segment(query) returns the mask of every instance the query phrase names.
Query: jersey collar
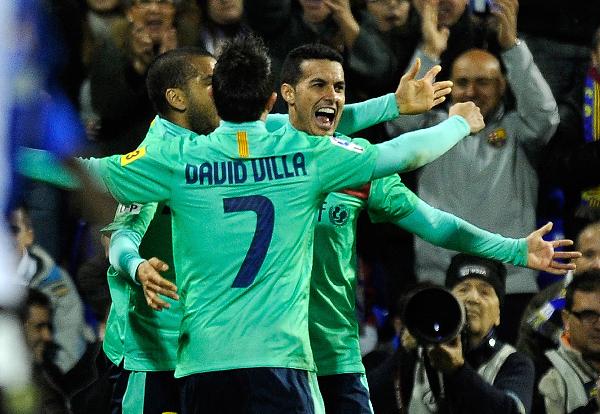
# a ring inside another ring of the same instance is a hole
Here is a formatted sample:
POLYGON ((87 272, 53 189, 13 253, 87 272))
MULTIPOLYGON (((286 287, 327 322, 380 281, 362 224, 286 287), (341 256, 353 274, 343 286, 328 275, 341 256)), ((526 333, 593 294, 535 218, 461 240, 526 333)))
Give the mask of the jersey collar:
POLYGON ((236 123, 222 120, 219 126, 215 132, 229 133, 236 132, 242 130, 249 132, 260 134, 264 134, 268 133, 266 126, 264 121, 260 120, 249 122, 236 123))
POLYGON ((193 135, 198 135, 192 131, 182 127, 165 119, 157 115, 154 119, 151 124, 151 129, 153 129, 158 133, 163 136, 172 135, 172 136, 193 135))

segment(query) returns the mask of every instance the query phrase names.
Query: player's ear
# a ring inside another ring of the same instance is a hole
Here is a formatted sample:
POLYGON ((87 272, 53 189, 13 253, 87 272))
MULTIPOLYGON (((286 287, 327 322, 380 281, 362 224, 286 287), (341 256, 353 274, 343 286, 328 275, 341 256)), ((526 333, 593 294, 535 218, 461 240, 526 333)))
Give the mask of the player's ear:
POLYGON ((281 94, 282 98, 286 101, 287 104, 292 105, 295 103, 295 90, 290 84, 284 83, 281 85, 281 94))
POLYGON ((267 104, 265 108, 267 111, 267 113, 271 112, 272 109, 277 99, 277 93, 273 92, 269 99, 268 98, 267 104))
POLYGON ((168 88, 165 92, 165 98, 168 104, 173 110, 180 111, 185 111, 187 108, 187 100, 185 95, 181 89, 177 88, 168 88))

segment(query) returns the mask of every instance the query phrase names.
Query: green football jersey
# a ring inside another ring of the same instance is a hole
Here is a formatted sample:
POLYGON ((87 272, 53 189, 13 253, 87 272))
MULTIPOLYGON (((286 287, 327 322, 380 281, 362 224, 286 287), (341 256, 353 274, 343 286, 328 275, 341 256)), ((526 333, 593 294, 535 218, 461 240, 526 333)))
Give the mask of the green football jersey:
MULTIPOLYGON (((152 143, 129 154, 100 160, 101 175, 114 196, 122 203, 168 201, 172 211, 174 260, 180 297, 184 308, 179 340, 177 377, 201 372, 249 367, 284 367, 315 370, 308 335, 308 300, 312 253, 314 213, 326 193, 342 188, 357 186, 371 180, 376 162, 377 150, 365 141, 354 142, 338 137, 312 137, 288 125, 273 133, 268 133, 262 121, 238 124, 224 122, 214 133, 199 137, 184 129, 166 144, 156 145, 152 143)), ((161 136, 172 133, 164 128, 165 121, 157 119, 147 134, 161 136)))
MULTIPOLYGON (((162 371, 175 369, 177 346, 182 310, 180 302, 165 298, 171 307, 158 312, 151 309, 147 304, 141 286, 130 275, 117 271, 112 265, 108 271, 109 288, 113 299, 107 323, 103 348, 110 360, 117 365, 124 358, 124 369, 138 371, 162 371)), ((156 256, 169 265, 169 270, 160 274, 175 284, 175 271, 173 261, 171 233, 171 219, 170 208, 164 203, 148 203, 143 205, 135 204, 126 206, 120 205, 114 221, 103 231, 116 231, 122 229, 132 230, 143 236, 139 251, 141 256, 147 258, 156 256)))
POLYGON ((311 281, 311 293, 309 311, 309 326, 311 345, 319 375, 331 375, 347 373, 364 373, 359 344, 359 329, 355 306, 358 263, 356 253, 356 229, 358 217, 363 208, 367 208, 373 221, 378 222, 389 221, 394 222, 408 215, 415 209, 418 197, 401 182, 399 175, 395 175, 375 180, 359 189, 342 191, 329 194, 318 211, 316 217, 313 267, 311 281))

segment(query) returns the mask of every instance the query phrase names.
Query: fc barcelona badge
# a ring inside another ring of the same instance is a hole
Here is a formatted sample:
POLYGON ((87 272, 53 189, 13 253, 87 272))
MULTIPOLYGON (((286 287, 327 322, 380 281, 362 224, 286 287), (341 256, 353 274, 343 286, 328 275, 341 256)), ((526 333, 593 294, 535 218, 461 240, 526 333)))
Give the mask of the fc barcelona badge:
POLYGON ((506 130, 503 128, 499 128, 495 130, 488 134, 488 139, 487 139, 489 144, 495 147, 500 147, 504 145, 506 141, 506 130))

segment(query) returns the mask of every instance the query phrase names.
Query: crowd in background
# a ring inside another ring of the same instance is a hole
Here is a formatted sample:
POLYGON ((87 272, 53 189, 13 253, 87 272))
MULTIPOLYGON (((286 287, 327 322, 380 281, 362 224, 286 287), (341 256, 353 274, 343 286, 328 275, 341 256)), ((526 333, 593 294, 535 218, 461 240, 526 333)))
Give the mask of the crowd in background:
MULTIPOLYGON (((487 230, 510 237, 522 237, 547 221, 555 223, 550 238, 572 238, 584 256, 575 274, 590 271, 600 269, 600 231, 594 223, 600 216, 600 4, 593 1, 525 0, 521 1, 409 0, 50 0, 40 2, 55 30, 58 47, 52 62, 56 82, 43 91, 54 98, 54 86, 79 116, 82 127, 68 133, 83 136, 76 146, 88 155, 101 156, 126 153, 137 148, 155 114, 145 88, 145 71, 156 55, 181 46, 202 46, 217 57, 223 41, 251 31, 262 37, 269 49, 276 75, 288 51, 304 43, 321 42, 343 53, 348 104, 394 92, 401 76, 417 56, 422 59, 424 72, 438 62, 443 68, 437 79, 453 79, 453 101, 475 101, 485 119, 487 128, 426 167, 401 177, 423 200, 487 230), (506 27, 518 30, 518 41, 507 37, 506 27)), ((18 199, 7 216, 18 251, 18 274, 23 284, 35 289, 28 294, 23 320, 41 388, 54 390, 52 397, 76 413, 107 412, 108 373, 96 360, 110 303, 106 275, 108 259, 99 229, 110 221, 115 210, 107 209, 104 223, 83 215, 71 194, 46 184, 20 179, 18 199)), ((429 280, 443 285, 453 252, 444 252, 390 224, 371 224, 366 214, 359 221, 358 247, 360 270, 358 306, 361 322, 361 344, 367 370, 380 368, 402 347, 400 323, 396 323, 398 300, 414 282, 429 280)), ((543 375, 553 366, 541 351, 559 348, 563 328, 555 298, 564 298, 565 280, 508 266, 498 336, 534 360, 536 382, 544 383, 532 396, 534 410, 544 411, 544 392, 554 395, 552 379, 543 375)), ((443 106, 421 116, 407 116, 356 134, 380 143, 402 132, 437 123, 448 114, 443 106)), ((589 315, 586 324, 600 330, 598 318, 589 315)), ((286 112, 286 105, 279 99, 273 112, 286 112)))

